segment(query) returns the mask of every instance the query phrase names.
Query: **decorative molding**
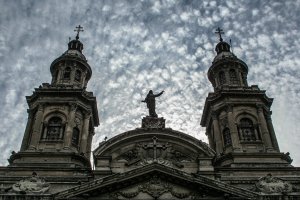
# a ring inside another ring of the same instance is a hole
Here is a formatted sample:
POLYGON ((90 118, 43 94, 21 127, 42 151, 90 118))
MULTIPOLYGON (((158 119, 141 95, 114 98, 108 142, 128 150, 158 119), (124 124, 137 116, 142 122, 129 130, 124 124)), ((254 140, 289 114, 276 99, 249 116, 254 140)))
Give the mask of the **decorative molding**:
POLYGON ((231 104, 227 104, 227 105, 226 109, 227 107, 227 112, 233 112, 233 106, 235 105, 231 104))
POLYGON ((228 127, 228 121, 227 117, 225 117, 220 120, 220 124, 224 127, 228 127))
POLYGON ((81 124, 81 119, 77 117, 75 117, 74 121, 77 127, 78 126, 81 124))
POLYGON ((141 193, 145 193, 149 195, 155 199, 159 199, 159 197, 166 193, 170 193, 174 198, 175 199, 184 199, 190 197, 192 198, 201 196, 200 194, 187 190, 183 192, 179 192, 176 186, 172 184, 165 181, 155 174, 150 180, 141 184, 137 186, 135 190, 131 189, 127 191, 122 190, 112 193, 110 193, 110 198, 115 199, 121 199, 118 197, 129 199, 131 199, 137 196, 141 193))
POLYGON ((217 120, 218 119, 218 115, 216 111, 212 111, 211 114, 211 116, 213 120, 217 120))
POLYGON ((153 142, 145 143, 137 143, 134 148, 122 154, 119 158, 120 159, 124 159, 128 162, 126 164, 127 166, 134 165, 140 165, 144 166, 153 163, 158 163, 167 166, 179 168, 183 168, 184 166, 181 161, 194 161, 196 162, 197 155, 187 155, 182 152, 175 149, 174 148, 172 144, 166 143, 160 143, 156 141, 159 140, 155 137, 153 137, 153 142))
POLYGON ((70 106, 70 111, 71 111, 75 112, 77 108, 77 104, 75 103, 71 103, 69 104, 70 106))
POLYGON ((170 184, 166 182, 161 180, 158 176, 155 175, 147 182, 138 187, 139 192, 143 192, 148 194, 154 198, 155 199, 159 198, 161 195, 167 192, 172 191, 172 187, 173 188, 170 184))

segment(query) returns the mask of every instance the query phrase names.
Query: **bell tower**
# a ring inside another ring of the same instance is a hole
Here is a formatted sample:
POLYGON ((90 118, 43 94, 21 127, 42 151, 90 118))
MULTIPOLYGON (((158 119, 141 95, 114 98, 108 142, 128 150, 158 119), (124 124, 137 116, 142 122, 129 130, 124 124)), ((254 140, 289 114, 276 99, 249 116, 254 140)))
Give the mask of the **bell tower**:
POLYGON ((201 125, 206 128, 206 133, 208 137, 210 146, 217 152, 216 165, 227 166, 241 166, 251 162, 259 165, 263 165, 267 163, 274 163, 282 165, 288 165, 292 162, 289 156, 280 152, 276 137, 271 120, 271 107, 273 99, 268 97, 263 89, 261 91, 257 85, 248 86, 247 80, 248 66, 241 60, 236 57, 230 50, 230 45, 223 41, 222 34, 224 33, 222 29, 218 28, 216 32, 219 36, 220 40, 215 49, 217 53, 208 72, 208 78, 214 88, 214 92, 209 93, 206 99, 201 121, 201 125))
POLYGON ((99 122, 96 98, 92 92, 86 91, 86 86, 92 75, 92 71, 85 57, 82 53, 83 45, 79 40, 79 33, 84 30, 79 24, 75 31, 77 32, 76 39, 72 40, 68 43, 68 50, 59 57, 53 61, 50 67, 52 78, 51 84, 45 83, 35 89, 32 95, 26 97, 27 102, 29 107, 28 112, 28 120, 20 151, 12 155, 9 160, 10 166, 32 166, 37 172, 41 168, 46 169, 49 167, 60 169, 86 169, 91 170, 90 161, 92 139, 94 134, 94 127, 98 126, 99 122))

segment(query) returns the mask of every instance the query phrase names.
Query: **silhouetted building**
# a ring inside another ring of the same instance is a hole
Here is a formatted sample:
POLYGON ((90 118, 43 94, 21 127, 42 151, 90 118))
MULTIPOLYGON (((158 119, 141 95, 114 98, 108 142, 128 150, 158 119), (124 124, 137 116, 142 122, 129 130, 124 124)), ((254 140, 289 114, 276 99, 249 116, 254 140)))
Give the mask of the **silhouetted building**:
POLYGON ((76 39, 69 42, 67 52, 52 62, 50 68, 52 79, 51 84, 44 83, 26 98, 28 103, 28 121, 20 151, 11 155, 8 167, 0 167, 0 199, 22 200, 29 199, 87 199, 91 200, 110 199, 248 199, 300 199, 300 169, 291 165, 292 160, 289 155, 280 152, 271 119, 271 105, 273 100, 255 85, 249 86, 247 82, 248 66, 230 51, 230 45, 222 40, 221 32, 219 28, 220 40, 216 47, 217 54, 208 72, 208 77, 214 88, 214 92, 209 93, 205 103, 201 124, 206 129, 209 145, 187 134, 165 127, 165 119, 152 115, 143 118, 141 127, 118 135, 103 142, 92 152, 91 147, 94 130, 99 124, 99 120, 96 99, 92 93, 85 90, 93 71, 82 53, 83 45, 79 40, 80 25, 76 39), (90 163, 91 152, 93 153, 94 171, 90 163))

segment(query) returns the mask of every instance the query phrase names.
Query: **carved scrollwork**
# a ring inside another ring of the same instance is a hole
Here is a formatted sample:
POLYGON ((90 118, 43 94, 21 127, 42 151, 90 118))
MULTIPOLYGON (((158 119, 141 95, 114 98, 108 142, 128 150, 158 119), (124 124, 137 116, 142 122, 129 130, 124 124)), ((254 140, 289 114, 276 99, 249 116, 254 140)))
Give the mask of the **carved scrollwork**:
POLYGON ((163 194, 170 191, 172 188, 172 186, 166 182, 162 181, 158 176, 154 176, 149 180, 151 181, 147 182, 139 187, 139 191, 146 193, 147 193, 151 196, 156 199, 162 195, 163 194))
POLYGON ((220 124, 224 127, 228 127, 228 121, 227 117, 220 119, 220 124))
POLYGON ((45 182, 46 181, 42 178, 38 177, 36 173, 33 173, 32 177, 25 179, 21 180, 13 185, 12 188, 14 192, 25 193, 29 193, 42 194, 48 191, 50 187, 50 184, 45 182))
POLYGON ((190 197, 193 199, 198 199, 194 197, 198 197, 201 195, 198 193, 193 192, 188 189, 185 189, 172 184, 172 183, 167 182, 161 178, 157 175, 152 176, 149 180, 133 188, 129 188, 117 191, 113 193, 110 193, 110 198, 113 199, 121 199, 125 198, 127 199, 131 199, 137 196, 141 193, 145 193, 149 195, 155 199, 159 199, 162 195, 166 193, 170 193, 174 198, 175 199, 185 199, 190 197))
POLYGON ((267 176, 260 178, 256 184, 255 185, 257 191, 269 194, 272 193, 285 193, 292 192, 293 188, 291 184, 282 180, 282 179, 275 177, 274 177, 270 174, 267 175, 267 176))
POLYGON ((140 143, 136 144, 134 148, 120 155, 119 159, 124 159, 127 161, 126 164, 127 166, 134 165, 140 165, 144 166, 153 163, 157 163, 172 167, 183 168, 184 166, 183 162, 187 161, 191 162, 196 160, 196 155, 192 154, 188 155, 174 148, 171 144, 167 143, 161 143, 157 142, 157 138, 153 138, 153 142, 145 143, 140 143))

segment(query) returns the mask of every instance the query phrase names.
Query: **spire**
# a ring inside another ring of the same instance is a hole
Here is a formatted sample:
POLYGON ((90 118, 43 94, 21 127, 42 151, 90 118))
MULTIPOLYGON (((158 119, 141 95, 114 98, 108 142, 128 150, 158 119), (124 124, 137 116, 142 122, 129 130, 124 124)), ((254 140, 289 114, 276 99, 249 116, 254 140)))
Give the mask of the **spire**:
POLYGON ((223 42, 222 34, 224 34, 223 28, 222 30, 219 26, 218 28, 217 28, 215 33, 219 35, 219 39, 220 41, 217 45, 215 49, 218 55, 219 54, 222 52, 230 52, 230 46, 227 42, 223 42))
POLYGON ((68 43, 68 49, 71 50, 77 50, 81 53, 82 53, 83 45, 79 40, 79 33, 84 31, 82 26, 78 25, 74 31, 78 33, 77 34, 75 38, 77 39, 75 40, 73 40, 68 43))

